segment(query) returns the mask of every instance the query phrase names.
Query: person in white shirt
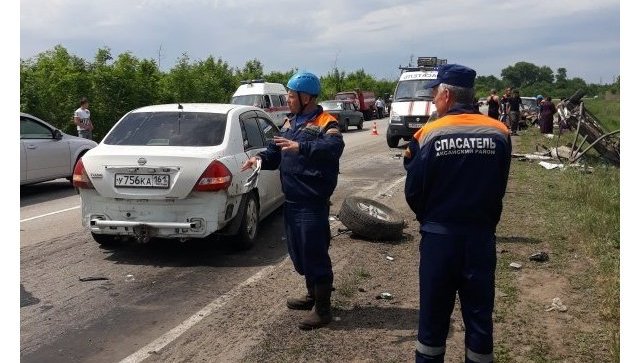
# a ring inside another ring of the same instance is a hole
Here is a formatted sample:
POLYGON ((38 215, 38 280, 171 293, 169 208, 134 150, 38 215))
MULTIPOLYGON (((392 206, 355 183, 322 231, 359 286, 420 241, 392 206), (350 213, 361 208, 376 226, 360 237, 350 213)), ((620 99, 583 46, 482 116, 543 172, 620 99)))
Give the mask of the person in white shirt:
POLYGON ((378 97, 376 101, 375 100, 375 105, 377 110, 378 116, 378 118, 383 118, 384 116, 384 112, 385 104, 381 97, 378 97))
POLYGON ((92 135, 93 125, 90 118, 89 103, 88 99, 84 96, 80 101, 80 106, 74 113, 74 124, 77 126, 78 136, 84 138, 88 139, 92 139, 92 135))

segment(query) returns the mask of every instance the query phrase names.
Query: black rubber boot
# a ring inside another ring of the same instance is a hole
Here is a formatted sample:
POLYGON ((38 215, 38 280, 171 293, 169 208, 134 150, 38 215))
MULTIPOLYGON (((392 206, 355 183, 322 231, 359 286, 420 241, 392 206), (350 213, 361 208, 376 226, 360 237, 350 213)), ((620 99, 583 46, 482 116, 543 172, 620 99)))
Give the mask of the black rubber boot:
POLYGON ((320 284, 314 286, 315 297, 316 299, 314 308, 309 315, 298 324, 298 327, 302 330, 309 330, 319 328, 325 326, 330 323, 332 319, 331 310, 331 300, 330 300, 332 289, 332 284, 320 284))
POLYGON ((288 308, 294 310, 311 310, 315 303, 315 297, 314 299, 315 294, 313 288, 311 284, 307 282, 307 294, 299 298, 289 298, 286 303, 288 308))

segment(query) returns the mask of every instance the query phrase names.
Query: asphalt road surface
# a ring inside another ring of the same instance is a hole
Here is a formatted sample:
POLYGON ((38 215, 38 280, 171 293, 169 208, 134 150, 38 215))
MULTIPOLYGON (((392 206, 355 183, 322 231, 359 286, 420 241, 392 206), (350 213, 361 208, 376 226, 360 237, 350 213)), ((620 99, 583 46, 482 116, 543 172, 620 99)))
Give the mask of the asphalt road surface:
MULTIPOLYGON (((244 286, 270 268, 283 262, 288 257, 280 209, 261 223, 258 242, 251 251, 237 252, 231 247, 232 241, 222 239, 215 243, 192 241, 153 240, 146 244, 130 244, 114 249, 100 248, 80 222, 80 199, 68 181, 63 179, 20 188, 20 356, 22 362, 85 362, 139 361, 146 357, 143 348, 172 332, 188 331, 191 321, 195 324, 208 308, 220 303, 239 286, 244 286), (94 278, 81 282, 81 278, 94 278)), ((345 196, 356 194, 374 197, 401 181, 404 175, 401 156, 403 142, 398 149, 387 148, 385 137, 387 119, 376 120, 378 136, 372 135, 373 121, 366 121, 363 131, 352 127, 344 136, 346 146, 341 161, 341 172, 337 188, 332 199, 331 213, 336 215, 345 196)))

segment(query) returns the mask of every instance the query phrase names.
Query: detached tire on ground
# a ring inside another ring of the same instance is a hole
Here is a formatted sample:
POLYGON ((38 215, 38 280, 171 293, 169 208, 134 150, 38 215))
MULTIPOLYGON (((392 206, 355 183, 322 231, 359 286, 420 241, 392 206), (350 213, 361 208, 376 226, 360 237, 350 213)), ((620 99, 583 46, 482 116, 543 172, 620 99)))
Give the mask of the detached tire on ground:
POLYGON ((401 240, 404 221, 402 217, 399 213, 377 201, 365 198, 352 196, 346 198, 343 202, 338 216, 341 222, 355 234, 359 235, 372 240, 401 240))

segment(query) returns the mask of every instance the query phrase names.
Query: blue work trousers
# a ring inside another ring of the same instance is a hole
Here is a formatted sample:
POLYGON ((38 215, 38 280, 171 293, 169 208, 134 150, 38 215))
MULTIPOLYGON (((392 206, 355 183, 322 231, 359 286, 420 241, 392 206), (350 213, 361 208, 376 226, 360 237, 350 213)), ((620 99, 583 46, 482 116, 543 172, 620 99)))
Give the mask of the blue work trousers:
POLYGON ((420 305, 418 339, 416 351, 416 362, 443 362, 450 322, 450 317, 454 308, 456 292, 459 296, 465 329, 466 362, 493 362, 493 326, 492 315, 494 307, 496 255, 494 230, 488 230, 466 234, 439 234, 421 231, 422 237, 420 247, 419 283, 420 287, 420 305))
POLYGON ((289 255, 297 272, 304 276, 309 287, 317 284, 333 284, 333 274, 331 261, 328 250, 330 245, 329 204, 299 203, 285 202, 284 207, 285 228, 289 255))

